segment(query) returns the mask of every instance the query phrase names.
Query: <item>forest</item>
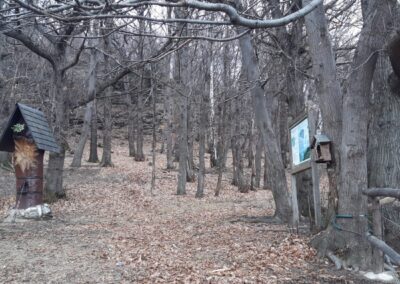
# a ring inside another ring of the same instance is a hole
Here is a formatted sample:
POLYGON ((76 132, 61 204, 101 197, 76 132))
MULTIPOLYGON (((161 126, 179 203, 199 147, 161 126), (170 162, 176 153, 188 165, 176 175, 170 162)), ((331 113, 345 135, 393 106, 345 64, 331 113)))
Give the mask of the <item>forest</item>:
POLYGON ((395 0, 43 0, 0 0, 0 283, 378 283, 399 283, 400 249, 400 40, 400 2, 395 0))

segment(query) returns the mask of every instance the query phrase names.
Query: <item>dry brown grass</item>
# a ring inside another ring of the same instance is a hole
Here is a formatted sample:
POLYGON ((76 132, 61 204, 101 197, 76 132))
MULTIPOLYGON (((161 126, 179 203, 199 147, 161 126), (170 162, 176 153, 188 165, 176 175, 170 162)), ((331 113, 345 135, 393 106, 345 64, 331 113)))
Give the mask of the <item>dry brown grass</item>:
POLYGON ((13 157, 13 163, 15 166, 19 166, 23 172, 26 170, 37 167, 36 166, 36 158, 38 154, 37 152, 37 148, 34 144, 29 142, 30 141, 22 140, 15 140, 15 151, 13 157))

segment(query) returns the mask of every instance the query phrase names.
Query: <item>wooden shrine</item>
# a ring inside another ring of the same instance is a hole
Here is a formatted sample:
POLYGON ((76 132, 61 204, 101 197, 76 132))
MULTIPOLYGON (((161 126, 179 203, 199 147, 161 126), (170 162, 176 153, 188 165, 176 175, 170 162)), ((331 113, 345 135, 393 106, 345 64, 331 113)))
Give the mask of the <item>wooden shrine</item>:
POLYGON ((6 126, 0 137, 0 151, 11 152, 13 155, 13 165, 15 170, 16 180, 16 209, 24 209, 38 205, 43 204, 43 177, 44 167, 43 160, 45 151, 59 153, 60 149, 55 139, 43 112, 23 104, 18 103, 6 126))

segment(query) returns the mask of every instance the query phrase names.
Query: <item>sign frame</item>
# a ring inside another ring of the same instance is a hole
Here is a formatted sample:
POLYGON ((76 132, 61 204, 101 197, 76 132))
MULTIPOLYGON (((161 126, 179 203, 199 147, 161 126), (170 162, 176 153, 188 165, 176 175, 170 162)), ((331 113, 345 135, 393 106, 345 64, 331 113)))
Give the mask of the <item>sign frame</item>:
MULTIPOLYGON (((311 164, 312 160, 311 156, 297 165, 294 165, 293 160, 293 155, 291 139, 292 138, 291 133, 293 129, 304 121, 307 120, 307 125, 309 121, 307 113, 303 113, 289 123, 288 132, 289 146, 290 158, 291 174, 295 174, 306 170, 311 168, 311 164)), ((306 134, 307 136, 308 134, 309 142, 309 148, 311 145, 311 141, 309 135, 310 135, 309 130, 309 126, 308 126, 308 130, 306 134)))

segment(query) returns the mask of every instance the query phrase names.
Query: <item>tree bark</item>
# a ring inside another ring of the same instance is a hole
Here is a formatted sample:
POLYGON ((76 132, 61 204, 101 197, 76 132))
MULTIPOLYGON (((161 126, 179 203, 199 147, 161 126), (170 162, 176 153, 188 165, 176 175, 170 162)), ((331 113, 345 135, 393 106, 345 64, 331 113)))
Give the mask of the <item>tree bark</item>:
MULTIPOLYGON (((137 94, 137 106, 136 110, 137 116, 136 145, 135 161, 144 161, 145 159, 144 153, 143 150, 144 139, 143 132, 143 114, 144 110, 143 97, 144 86, 142 82, 141 85, 142 86, 137 94)), ((142 74, 142 78, 141 80, 143 83, 143 78, 144 74, 142 74)))
POLYGON ((127 91, 127 98, 128 118, 128 123, 127 121, 128 129, 128 144, 129 156, 131 157, 135 157, 136 153, 135 142, 136 138, 135 127, 135 108, 134 97, 134 93, 129 90, 129 83, 125 83, 124 85, 125 87, 125 91, 127 91))
POLYGON ((179 112, 180 112, 179 119, 179 163, 178 182, 177 195, 186 195, 187 167, 188 155, 187 150, 188 152, 187 141, 187 110, 188 98, 185 96, 180 96, 179 101, 180 99, 179 112))
MULTIPOLYGON (((368 2, 368 10, 365 11, 364 24, 361 32, 352 67, 353 71, 348 79, 350 83, 347 89, 347 92, 343 99, 343 114, 341 154, 341 170, 340 174, 341 182, 341 187, 339 191, 339 202, 338 210, 339 214, 350 214, 354 216, 359 216, 367 212, 367 197, 362 194, 362 190, 368 188, 367 156, 367 143, 369 98, 376 61, 378 56, 377 51, 382 49, 385 40, 383 36, 385 31, 386 21, 390 17, 389 4, 390 0, 384 1, 378 0, 368 2)), ((347 246, 350 250, 351 259, 354 266, 358 266, 363 269, 371 268, 372 262, 372 258, 370 245, 363 239, 361 239, 354 234, 345 233, 346 242, 347 246)), ((363 235, 368 231, 368 226, 366 218, 360 218, 356 217, 350 222, 343 224, 348 229, 363 235)))
MULTIPOLYGON (((305 17, 307 33, 307 38, 313 65, 313 74, 315 78, 316 91, 319 97, 321 113, 324 126, 323 132, 332 140, 333 157, 333 161, 329 166, 328 170, 329 186, 329 197, 328 220, 336 213, 337 201, 338 180, 340 168, 340 152, 342 124, 342 91, 336 73, 336 64, 328 29, 323 6, 321 5, 305 17)), ((309 3, 309 0, 303 0, 303 5, 309 3)))
MULTIPOLYGON (((334 191, 337 187, 337 174, 340 168, 340 186, 338 190, 338 214, 354 216, 350 219, 342 219, 338 221, 345 230, 337 234, 335 230, 328 231, 324 241, 330 243, 321 246, 323 250, 329 245, 338 248, 346 248, 347 263, 354 268, 370 269, 372 265, 371 247, 364 238, 365 233, 368 229, 367 219, 363 217, 367 211, 367 197, 362 195, 362 190, 368 188, 367 157, 368 101, 371 88, 371 83, 377 57, 377 51, 381 49, 384 42, 383 34, 386 20, 390 18, 389 7, 393 1, 389 0, 383 1, 368 1, 368 9, 363 11, 364 22, 354 57, 346 94, 343 99, 343 110, 341 105, 339 84, 335 79, 335 68, 333 54, 329 39, 322 5, 306 17, 308 39, 313 60, 314 72, 317 78, 317 92, 320 96, 319 100, 324 124, 324 129, 333 141, 333 145, 335 161, 329 174, 330 180, 330 192, 334 191), (339 125, 341 112, 343 124, 339 125), (339 160, 339 149, 341 155, 339 160)), ((332 209, 331 215, 336 214, 332 209)))
POLYGON ((56 68, 53 68, 53 84, 50 95, 53 100, 53 105, 55 106, 54 113, 55 119, 53 125, 54 131, 54 135, 60 146, 60 153, 50 153, 48 167, 46 174, 45 192, 46 200, 49 202, 55 201, 56 199, 65 197, 65 192, 63 186, 63 175, 65 152, 67 145, 65 138, 67 121, 66 112, 66 100, 63 92, 64 72, 56 68))
POLYGON ((109 87, 105 92, 104 104, 104 108, 103 135, 103 150, 102 159, 100 165, 102 167, 111 167, 113 166, 112 159, 112 102, 111 98, 112 92, 112 87, 109 87))
MULTIPOLYGON (((173 92, 171 87, 167 86, 166 91, 167 96, 164 100, 164 104, 166 116, 166 125, 165 129, 166 141, 166 150, 167 166, 166 164, 167 169, 174 169, 174 165, 173 161, 174 159, 173 152, 174 148, 173 141, 173 122, 174 124, 173 107, 174 102, 173 97, 173 92)), ((170 56, 168 63, 168 74, 170 82, 174 81, 173 80, 174 64, 173 56, 170 56)))
POLYGON ((81 134, 80 137, 77 147, 76 147, 72 163, 71 162, 71 167, 81 167, 81 162, 84 150, 90 131, 90 124, 93 108, 93 102, 91 102, 87 104, 84 117, 84 121, 81 134))
MULTIPOLYGON (((109 86, 105 91, 105 94, 103 112, 103 150, 102 157, 100 165, 102 167, 113 167, 111 152, 112 154, 112 102, 111 95, 112 97, 113 86, 109 86)), ((104 49, 107 54, 111 54, 111 42, 112 38, 108 36, 104 36, 104 49)), ((104 63, 104 71, 106 75, 111 69, 109 56, 105 54, 104 63)), ((105 20, 105 25, 106 29, 112 28, 112 24, 109 20, 105 20)), ((103 34, 107 31, 103 31, 103 34)))
MULTIPOLYGON (((97 105, 96 92, 97 80, 98 58, 96 49, 92 48, 90 51, 89 72, 89 76, 88 91, 89 97, 93 97, 92 105, 91 108, 92 108, 90 120, 90 141, 89 158, 88 162, 95 163, 99 161, 97 150, 97 105)), ((97 23, 93 23, 92 28, 92 32, 94 36, 98 33, 99 28, 97 23)), ((92 47, 96 46, 99 41, 95 39, 91 41, 92 47)))
MULTIPOLYGON (((204 189, 205 169, 205 149, 206 139, 205 135, 207 126, 207 122, 208 118, 207 112, 203 111, 200 111, 200 115, 199 136, 199 164, 198 179, 198 183, 196 195, 197 198, 200 198, 204 196, 204 189)), ((207 85, 209 85, 210 84, 206 82, 206 90, 203 94, 201 100, 200 109, 203 110, 206 108, 206 101, 205 97, 208 96, 207 89, 207 85)))
POLYGON ((263 143, 265 145, 269 170, 273 179, 270 180, 273 195, 276 207, 275 217, 283 221, 290 222, 292 215, 292 213, 290 197, 287 186, 284 165, 282 160, 280 148, 278 144, 274 129, 273 130, 270 114, 271 110, 267 108, 265 100, 264 93, 259 81, 260 76, 258 67, 258 63, 251 40, 250 34, 247 34, 239 39, 239 42, 242 54, 242 58, 248 81, 253 84, 251 91, 253 105, 253 109, 255 113, 255 119, 258 127, 262 135, 263 143))
MULTIPOLYGON (((145 161, 145 156, 143 151, 144 137, 144 132, 143 134, 144 128, 143 122, 144 110, 144 96, 150 89, 151 85, 150 78, 150 74, 149 70, 145 64, 141 70, 140 87, 137 94, 137 126, 136 139, 137 137, 136 146, 137 146, 136 150, 135 161, 145 161)), ((144 44, 144 37, 139 37, 138 56, 138 60, 143 60, 145 55, 144 44)), ((143 33, 145 28, 144 26, 144 22, 140 20, 139 25, 139 31, 143 33)), ((142 17, 144 14, 144 10, 142 9, 138 12, 142 17)))
POLYGON ((262 158, 263 149, 262 140, 260 135, 257 135, 256 149, 255 154, 255 179, 254 186, 258 188, 260 187, 261 176, 262 158))
POLYGON ((88 162, 93 163, 98 163, 99 161, 98 155, 97 140, 97 132, 98 128, 97 117, 97 100, 96 97, 93 101, 93 108, 91 116, 90 131, 90 144, 89 157, 88 162))
POLYGON ((156 93, 157 91, 155 87, 157 85, 151 79, 151 86, 152 106, 152 110, 153 114, 152 121, 152 168, 151 189, 151 194, 153 195, 154 193, 156 177, 156 146, 157 142, 156 131, 156 122, 157 124, 156 117, 156 93))
POLYGON ((187 134, 188 134, 187 138, 188 156, 187 167, 188 167, 186 172, 187 174, 187 182, 195 182, 195 177, 194 170, 195 164, 194 166, 193 139, 193 124, 192 119, 190 114, 192 113, 191 109, 191 105, 190 101, 192 101, 192 100, 191 96, 188 100, 187 109, 187 120, 188 118, 187 125, 187 134))

